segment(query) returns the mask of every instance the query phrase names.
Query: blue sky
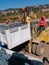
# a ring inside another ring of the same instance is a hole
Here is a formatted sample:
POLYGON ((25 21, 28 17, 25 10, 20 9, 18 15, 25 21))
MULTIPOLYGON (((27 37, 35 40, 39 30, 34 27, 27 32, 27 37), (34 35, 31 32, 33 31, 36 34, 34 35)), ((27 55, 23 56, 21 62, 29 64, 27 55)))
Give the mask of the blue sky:
POLYGON ((18 8, 28 6, 30 6, 42 4, 49 4, 49 0, 0 0, 0 10, 10 8, 18 8))

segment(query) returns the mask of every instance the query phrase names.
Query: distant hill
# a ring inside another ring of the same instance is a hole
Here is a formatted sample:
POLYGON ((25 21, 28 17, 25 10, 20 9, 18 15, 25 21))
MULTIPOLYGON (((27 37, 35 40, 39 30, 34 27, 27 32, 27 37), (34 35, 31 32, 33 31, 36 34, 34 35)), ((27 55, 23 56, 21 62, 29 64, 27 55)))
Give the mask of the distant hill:
MULTIPOLYGON (((33 8, 37 9, 35 8, 44 9, 49 9, 49 4, 44 4, 46 5, 41 5, 29 6, 25 8, 28 8, 33 9, 33 8)), ((20 8, 7 8, 9 9, 1 10, 0 9, 0 14, 4 13, 4 12, 8 13, 9 12, 15 11, 18 12, 20 8)))
MULTIPOLYGON (((0 11, 0 22, 4 21, 5 20, 12 19, 10 20, 20 19, 21 18, 21 14, 23 13, 20 13, 21 9, 22 8, 7 8, 9 9, 1 10, 0 11)), ((43 4, 45 5, 40 5, 30 6, 24 7, 26 8, 26 12, 28 16, 30 13, 30 12, 37 13, 37 18, 39 18, 43 15, 45 15, 48 19, 49 17, 49 4, 43 4)), ((32 14, 32 16, 33 16, 33 15, 32 14)))

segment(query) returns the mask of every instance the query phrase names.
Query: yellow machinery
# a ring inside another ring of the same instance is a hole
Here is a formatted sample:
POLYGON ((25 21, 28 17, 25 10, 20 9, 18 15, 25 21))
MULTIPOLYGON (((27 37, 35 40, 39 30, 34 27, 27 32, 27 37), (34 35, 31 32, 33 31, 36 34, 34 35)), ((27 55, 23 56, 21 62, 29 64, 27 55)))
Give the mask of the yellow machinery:
POLYGON ((26 8, 25 7, 20 9, 21 21, 23 23, 25 23, 26 15, 26 8))
POLYGON ((36 14, 32 12, 28 15, 34 20, 38 19, 37 18, 37 14, 36 14))
POLYGON ((27 8, 25 7, 23 8, 21 8, 21 21, 24 23, 30 24, 30 18, 27 14, 27 10, 26 12, 27 8))
POLYGON ((27 13, 28 11, 29 10, 25 7, 24 7, 20 9, 21 17, 22 20, 20 21, 27 23, 29 22, 27 21, 31 22, 30 21, 29 13, 27 13))
MULTIPOLYGON (((33 52, 35 54, 40 55, 44 53, 44 49, 45 43, 48 43, 49 41, 49 27, 42 31, 38 37, 37 36, 36 29, 37 29, 35 24, 33 24, 33 28, 34 26, 32 33, 33 31, 33 37, 32 44, 28 44, 27 47, 28 47, 27 50, 29 49, 29 52, 33 52)), ((22 8, 22 18, 24 22, 27 22, 27 24, 30 24, 30 18, 28 17, 32 17, 34 22, 36 22, 37 17, 35 13, 34 15, 34 13, 29 15, 30 16, 26 16, 26 12, 25 8, 22 8)))
POLYGON ((44 49, 45 43, 49 43, 49 27, 47 28, 41 32, 39 36, 37 37, 35 38, 37 39, 33 39, 32 44, 33 42, 32 47, 32 52, 35 54, 40 55, 44 53, 44 49))
MULTIPOLYGON (((33 34, 32 36, 34 36, 32 42, 32 44, 28 44, 27 48, 28 46, 27 51, 29 48, 29 52, 33 52, 35 54, 40 55, 44 53, 44 49, 45 43, 49 43, 49 27, 47 28, 41 32, 39 36, 37 36, 36 29, 38 28, 33 28, 33 32, 32 30, 33 34)), ((26 17, 26 13, 25 8, 21 8, 23 9, 21 10, 23 14, 22 13, 22 18, 24 22, 27 22, 27 24, 30 24, 30 19, 27 15, 26 17)), ((37 18, 36 14, 31 14, 28 16, 32 17, 32 15, 34 19, 32 20, 35 22, 37 18)), ((33 26, 35 25, 34 23, 33 26)))
POLYGON ((30 24, 30 21, 31 19, 28 15, 26 18, 26 23, 29 24, 30 24))

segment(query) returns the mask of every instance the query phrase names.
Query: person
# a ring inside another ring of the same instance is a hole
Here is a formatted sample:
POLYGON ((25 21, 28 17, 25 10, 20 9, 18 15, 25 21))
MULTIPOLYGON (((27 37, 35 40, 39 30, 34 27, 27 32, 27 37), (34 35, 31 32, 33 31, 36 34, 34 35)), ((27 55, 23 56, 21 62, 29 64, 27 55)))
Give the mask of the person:
POLYGON ((42 30, 45 30, 46 24, 46 17, 44 16, 42 16, 40 22, 39 21, 39 26, 37 30, 38 32, 39 30, 39 35, 42 30))
POLYGON ((42 16, 40 21, 39 24, 40 29, 44 30, 46 26, 46 17, 44 16, 42 16))

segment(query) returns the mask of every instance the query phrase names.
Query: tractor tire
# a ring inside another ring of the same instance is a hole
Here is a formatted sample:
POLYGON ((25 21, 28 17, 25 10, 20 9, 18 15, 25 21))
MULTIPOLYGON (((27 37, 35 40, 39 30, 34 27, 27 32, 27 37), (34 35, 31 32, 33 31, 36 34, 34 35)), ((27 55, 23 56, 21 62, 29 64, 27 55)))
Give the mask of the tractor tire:
POLYGON ((37 55, 39 56, 43 54, 44 52, 44 45, 45 45, 42 41, 41 43, 37 45, 36 52, 37 55))
POLYGON ((32 53, 35 54, 36 54, 36 50, 37 44, 35 43, 36 44, 32 44, 32 53))

